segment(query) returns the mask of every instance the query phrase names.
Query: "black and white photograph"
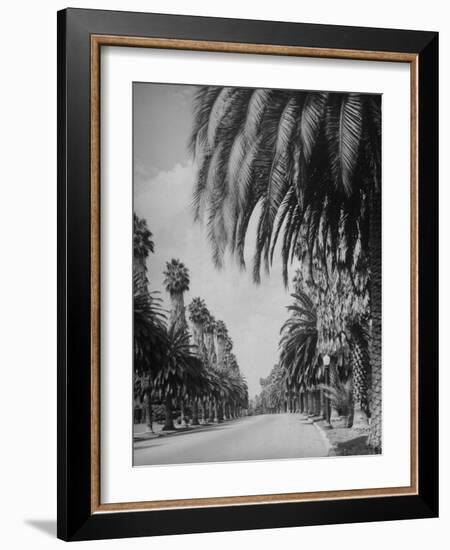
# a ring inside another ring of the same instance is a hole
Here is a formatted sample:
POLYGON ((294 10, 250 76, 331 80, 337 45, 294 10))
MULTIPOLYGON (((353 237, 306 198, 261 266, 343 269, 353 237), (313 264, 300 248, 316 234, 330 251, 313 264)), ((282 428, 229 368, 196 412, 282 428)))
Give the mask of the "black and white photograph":
POLYGON ((133 466, 377 454, 382 452, 381 343, 381 96, 374 94, 134 82, 133 87, 133 293, 134 299, 133 466))
POLYGON ((437 0, 409 5, 383 0, 371 5, 356 0, 312 2, 256 2, 78 0, 71 8, 61 0, 3 4, 2 141, 2 344, 2 547, 8 550, 59 550, 62 542, 83 542, 82 550, 131 550, 252 550, 321 548, 358 550, 446 548, 450 535, 450 430, 450 400, 445 394, 450 382, 445 343, 450 333, 450 248, 445 236, 450 234, 450 163, 446 162, 450 141, 445 122, 450 120, 450 98, 450 36, 446 4, 437 0))

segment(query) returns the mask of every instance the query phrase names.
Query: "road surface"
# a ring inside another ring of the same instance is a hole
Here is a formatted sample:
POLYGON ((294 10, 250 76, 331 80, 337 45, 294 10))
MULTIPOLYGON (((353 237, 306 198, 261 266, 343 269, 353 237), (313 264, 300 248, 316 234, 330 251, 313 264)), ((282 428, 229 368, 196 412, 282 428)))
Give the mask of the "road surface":
POLYGON ((134 466, 145 465, 191 463, 232 461, 327 456, 327 449, 316 427, 303 421, 298 414, 274 414, 253 416, 224 422, 223 424, 200 427, 194 430, 134 443, 134 466))

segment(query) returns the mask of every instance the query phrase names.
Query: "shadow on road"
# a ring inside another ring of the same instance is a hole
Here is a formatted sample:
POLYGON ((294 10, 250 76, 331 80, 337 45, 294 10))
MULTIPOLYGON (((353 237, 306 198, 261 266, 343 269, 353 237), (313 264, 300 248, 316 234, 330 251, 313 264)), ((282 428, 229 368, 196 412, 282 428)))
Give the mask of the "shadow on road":
POLYGON ((163 445, 165 439, 169 439, 173 437, 186 436, 209 431, 221 431, 232 427, 237 423, 232 421, 218 424, 205 426, 198 428, 193 428, 181 429, 175 432, 161 434, 157 437, 139 438, 134 438, 134 446, 135 450, 139 450, 163 445), (144 442, 148 442, 147 446, 144 442), (139 447, 135 445, 139 443, 139 447))

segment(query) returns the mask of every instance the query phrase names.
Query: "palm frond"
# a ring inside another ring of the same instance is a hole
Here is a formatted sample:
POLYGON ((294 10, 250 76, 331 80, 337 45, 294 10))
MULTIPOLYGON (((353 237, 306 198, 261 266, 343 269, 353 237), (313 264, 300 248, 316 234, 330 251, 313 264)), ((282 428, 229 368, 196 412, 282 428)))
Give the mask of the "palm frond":
POLYGON ((359 94, 350 93, 337 96, 328 109, 327 114, 326 134, 328 143, 330 159, 330 168, 336 189, 341 190, 348 196, 352 194, 354 186, 352 177, 357 163, 362 132, 362 100, 359 94))

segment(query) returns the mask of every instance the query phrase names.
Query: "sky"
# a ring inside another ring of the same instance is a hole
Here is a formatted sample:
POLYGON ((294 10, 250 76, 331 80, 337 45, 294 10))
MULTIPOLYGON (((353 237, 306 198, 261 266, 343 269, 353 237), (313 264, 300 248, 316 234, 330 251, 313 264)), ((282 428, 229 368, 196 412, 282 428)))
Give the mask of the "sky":
MULTIPOLYGON (((251 269, 242 272, 233 259, 227 257, 224 268, 219 271, 214 267, 205 228, 194 220, 191 207, 193 187, 197 169, 187 150, 187 144, 192 122, 192 100, 195 86, 134 83, 133 95, 134 115, 134 208, 137 215, 146 219, 155 243, 155 253, 150 255, 147 262, 151 290, 160 290, 165 306, 169 310, 169 297, 163 286, 165 263, 173 258, 179 258, 190 271, 190 289, 185 295, 185 306, 189 304, 193 297, 201 296, 212 314, 225 322, 234 344, 234 351, 241 370, 247 380, 250 398, 260 391, 259 378, 267 376, 278 359, 279 330, 287 317, 286 307, 291 299, 283 284, 279 256, 275 255, 273 267, 269 276, 263 275, 261 284, 257 286, 251 280, 251 269)), ((250 224, 245 253, 246 260, 250 260, 254 249, 255 219, 250 224)))

